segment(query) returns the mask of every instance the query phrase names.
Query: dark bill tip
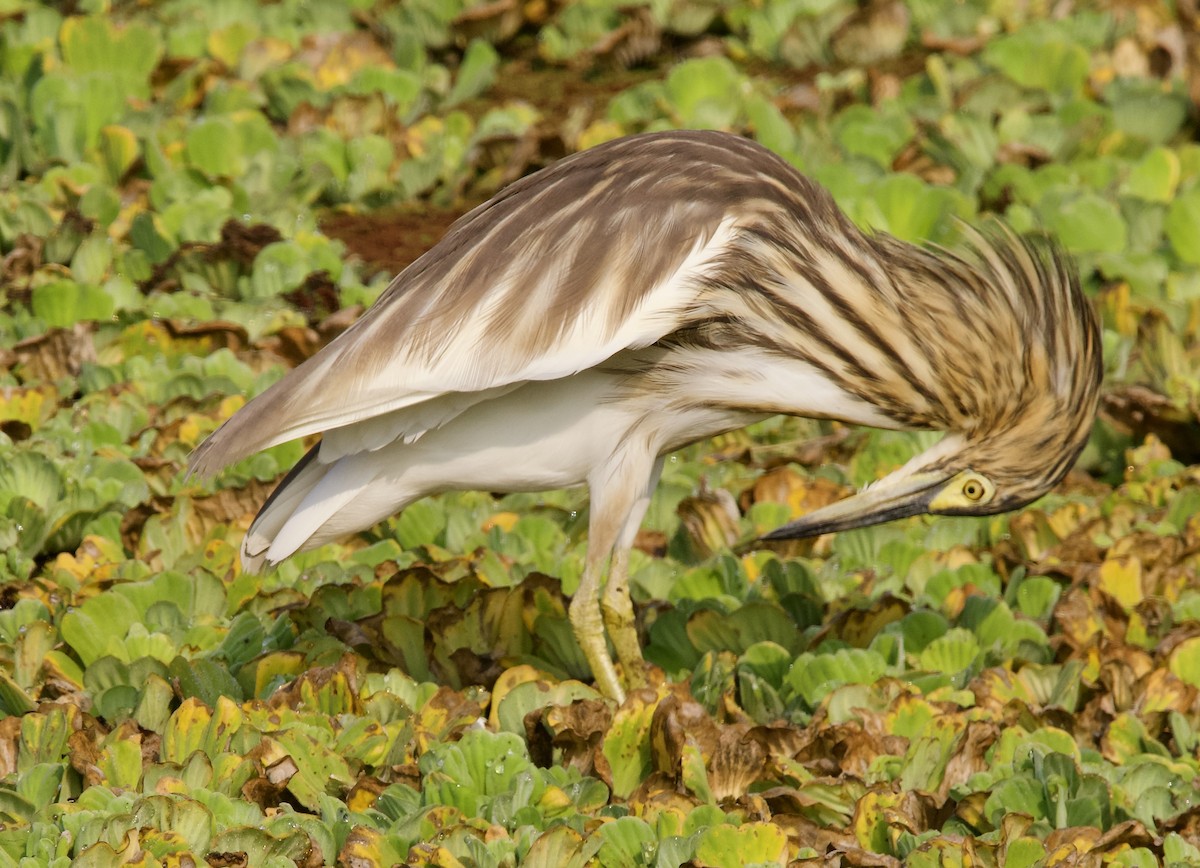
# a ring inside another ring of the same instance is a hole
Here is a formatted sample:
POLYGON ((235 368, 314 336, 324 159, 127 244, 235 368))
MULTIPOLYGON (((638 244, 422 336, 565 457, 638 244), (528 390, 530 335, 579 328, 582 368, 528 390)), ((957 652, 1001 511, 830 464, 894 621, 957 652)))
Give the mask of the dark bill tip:
POLYGON ((865 527, 929 512, 929 503, 946 481, 945 477, 921 475, 889 484, 886 479, 853 496, 821 508, 764 535, 759 539, 766 541, 800 539, 865 527))

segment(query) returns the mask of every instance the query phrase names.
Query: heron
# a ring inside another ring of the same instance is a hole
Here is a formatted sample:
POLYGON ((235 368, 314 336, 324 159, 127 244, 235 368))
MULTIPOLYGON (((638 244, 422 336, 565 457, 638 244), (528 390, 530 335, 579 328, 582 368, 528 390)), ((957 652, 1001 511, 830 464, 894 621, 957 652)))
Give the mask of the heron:
POLYGON ((1063 479, 1088 439, 1099 397, 1102 368, 1100 328, 1070 259, 1050 241, 1022 237, 998 224, 970 230, 957 251, 911 244, 852 224, 828 192, 764 146, 734 134, 712 131, 668 131, 628 136, 576 153, 514 183, 455 222, 441 240, 403 271, 351 327, 232 415, 193 452, 189 471, 205 476, 276 443, 322 435, 265 501, 240 546, 243 566, 253 571, 373 525, 421 498, 449 490, 534 491, 588 485, 590 506, 585 567, 567 614, 600 691, 619 702, 646 678, 629 588, 629 553, 669 452, 780 413, 882 428, 944 431, 940 441, 856 494, 800 517, 764 536, 769 540, 809 537, 921 514, 985 516, 1029 505, 1063 479))

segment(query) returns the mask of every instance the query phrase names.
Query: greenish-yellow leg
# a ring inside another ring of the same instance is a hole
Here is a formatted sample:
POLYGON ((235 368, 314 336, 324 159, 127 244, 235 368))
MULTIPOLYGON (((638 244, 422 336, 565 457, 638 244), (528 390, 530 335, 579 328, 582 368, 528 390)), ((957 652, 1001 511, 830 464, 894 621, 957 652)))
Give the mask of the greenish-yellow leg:
POLYGON ((616 650, 617 659, 621 661, 625 682, 632 690, 645 685, 644 662, 635 623, 635 618, 628 583, 628 549, 617 548, 613 554, 608 576, 600 606, 605 626, 616 650))
MULTIPOLYGON (((620 703, 624 701, 625 695, 608 650, 599 605, 599 579, 609 547, 601 548, 594 537, 589 537, 589 547, 584 572, 569 608, 569 615, 575 635, 591 669, 597 685, 604 694, 620 703)), ((593 516, 592 525, 596 523, 593 516)))
POLYGON ((607 581, 600 605, 605 625, 613 642, 627 685, 635 689, 645 685, 644 660, 635 624, 635 619, 629 587, 629 557, 632 546, 663 468, 664 458, 659 457, 654 464, 649 477, 631 508, 613 551, 607 581))
POLYGON ((662 460, 649 451, 648 445, 631 437, 605 466, 599 468, 589 477, 590 499, 589 537, 584 573, 569 609, 569 615, 577 639, 601 691, 619 702, 624 702, 625 694, 608 649, 604 628, 606 621, 628 677, 637 685, 644 680, 642 658, 634 624, 627 577, 628 553, 662 466, 662 460), (612 575, 604 596, 604 615, 600 603, 600 584, 604 566, 615 548, 612 575))

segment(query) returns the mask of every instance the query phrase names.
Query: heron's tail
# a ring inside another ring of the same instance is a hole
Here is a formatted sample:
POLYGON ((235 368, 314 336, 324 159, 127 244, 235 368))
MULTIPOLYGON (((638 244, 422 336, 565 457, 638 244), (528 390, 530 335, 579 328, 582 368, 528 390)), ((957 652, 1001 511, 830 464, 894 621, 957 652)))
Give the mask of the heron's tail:
POLYGON ((266 566, 273 565, 298 552, 317 547, 354 531, 368 527, 400 506, 390 496, 382 506, 374 503, 382 492, 374 491, 380 465, 371 459, 371 453, 355 453, 325 464, 319 459, 319 444, 311 449, 287 475, 263 505, 244 538, 241 551, 243 569, 256 573, 266 566))
POLYGON ((305 496, 320 482, 328 468, 316 460, 319 447, 318 443, 310 449, 282 480, 261 507, 242 542, 241 555, 243 569, 249 572, 259 572, 264 567, 270 547, 305 496))

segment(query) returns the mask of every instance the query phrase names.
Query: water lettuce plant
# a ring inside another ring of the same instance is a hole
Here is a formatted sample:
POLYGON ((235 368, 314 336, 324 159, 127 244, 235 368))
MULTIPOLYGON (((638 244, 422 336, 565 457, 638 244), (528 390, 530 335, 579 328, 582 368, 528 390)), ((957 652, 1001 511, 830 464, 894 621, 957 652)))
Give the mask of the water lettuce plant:
POLYGON ((0 865, 216 864, 724 866, 746 864, 1193 864, 1199 861, 1200 569, 1200 148, 1195 141, 1196 52, 1186 3, 1056 10, 996 3, 672 0, 573 3, 172 1, 150 4, 0 2, 0 763, 0 865), (1019 230, 1048 230, 1075 258, 1105 325, 1106 403, 1078 469, 1059 490, 1021 513, 984 520, 922 519, 767 549, 742 544, 889 471, 929 444, 928 436, 775 418, 671 457, 630 562, 651 683, 617 709, 595 692, 565 614, 582 569, 587 518, 581 493, 448 495, 418 503, 363 536, 293 559, 261 577, 242 574, 236 552, 249 518, 304 447, 287 443, 234 466, 213 486, 182 477, 187 454, 242 404, 337 334, 457 214, 554 157, 627 133, 681 126, 727 128, 756 138, 828 187, 856 222, 906 239, 953 245, 962 222, 996 212, 1019 230))

